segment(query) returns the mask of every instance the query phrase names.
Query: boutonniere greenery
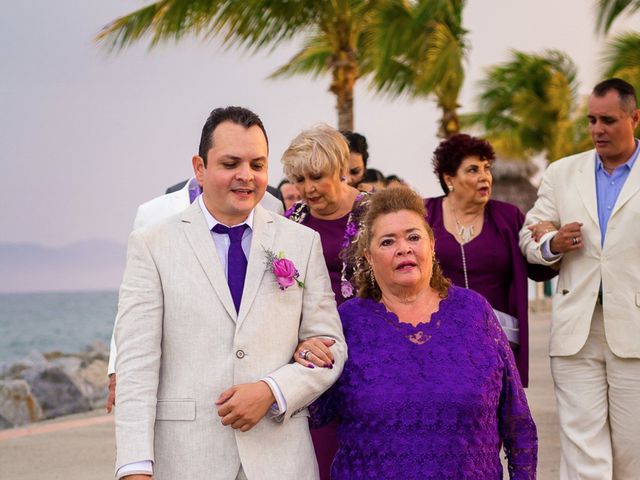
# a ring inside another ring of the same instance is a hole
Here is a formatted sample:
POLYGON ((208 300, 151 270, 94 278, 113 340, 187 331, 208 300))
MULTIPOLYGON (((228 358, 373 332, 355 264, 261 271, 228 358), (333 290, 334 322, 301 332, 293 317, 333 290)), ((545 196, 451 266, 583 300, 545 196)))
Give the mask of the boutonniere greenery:
POLYGON ((266 269, 274 274, 280 289, 284 290, 296 283, 300 288, 304 288, 304 283, 299 279, 300 275, 297 269, 292 261, 286 258, 283 251, 280 251, 277 255, 272 251, 264 248, 266 256, 266 262, 265 260, 266 269))

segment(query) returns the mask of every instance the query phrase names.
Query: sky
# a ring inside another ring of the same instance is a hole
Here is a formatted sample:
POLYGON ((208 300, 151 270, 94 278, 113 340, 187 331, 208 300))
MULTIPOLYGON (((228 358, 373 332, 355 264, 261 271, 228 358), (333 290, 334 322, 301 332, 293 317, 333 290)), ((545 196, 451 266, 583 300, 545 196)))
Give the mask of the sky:
MULTIPOLYGON (((255 54, 221 48, 217 41, 188 38, 178 43, 169 42, 149 52, 146 41, 111 55, 92 40, 104 24, 145 4, 135 0, 28 0, 16 1, 0 0, 0 165, 0 243, 30 242, 55 247, 96 238, 125 243, 138 205, 164 192, 166 187, 191 176, 191 157, 196 153, 202 126, 212 108, 229 105, 243 105, 261 115, 270 137, 269 183, 277 184, 283 174, 279 158, 292 138, 303 129, 322 122, 335 126, 337 122, 328 76, 267 80, 267 76, 295 53, 295 41, 274 50, 255 54)), ((463 113, 472 109, 478 82, 487 66, 507 60, 510 48, 539 53, 547 47, 566 51, 579 67, 580 92, 586 94, 600 78, 599 59, 606 39, 595 33, 595 0, 468 0, 464 21, 471 47, 466 66, 467 77, 460 101, 463 113)), ((355 128, 369 139, 371 167, 403 177, 424 196, 441 194, 429 162, 436 145, 438 111, 432 100, 389 99, 374 95, 362 82, 356 87, 355 128)), ((639 25, 637 15, 615 25, 613 32, 639 25)))

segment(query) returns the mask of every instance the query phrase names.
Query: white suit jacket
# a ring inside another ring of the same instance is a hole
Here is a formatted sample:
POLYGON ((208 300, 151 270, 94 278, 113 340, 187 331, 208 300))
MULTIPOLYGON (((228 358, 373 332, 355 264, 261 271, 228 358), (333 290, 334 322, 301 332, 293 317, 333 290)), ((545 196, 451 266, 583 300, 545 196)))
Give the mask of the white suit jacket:
POLYGON ((118 378, 116 415, 117 469, 124 465, 147 459, 154 461, 154 480, 193 479, 234 479, 241 463, 249 479, 317 479, 317 466, 308 428, 307 406, 338 378, 346 358, 346 348, 318 233, 258 206, 254 210, 253 233, 241 310, 237 314, 211 235, 199 205, 194 203, 181 214, 151 226, 136 230, 130 235, 126 269, 120 292, 116 337, 118 352, 116 367, 118 378), (220 393, 235 384, 255 382, 266 376, 274 378, 285 397, 288 409, 282 421, 266 416, 251 431, 243 433, 222 425, 214 403, 220 393), (315 336, 331 337, 337 341, 332 348, 336 362, 333 369, 303 367, 291 360, 299 340, 315 336), (280 291, 273 273, 265 269, 265 249, 284 253, 296 266, 305 285, 304 289, 295 285, 280 291))
POLYGON ((550 356, 566 356, 576 354, 586 342, 600 286, 602 283, 604 323, 608 345, 617 356, 628 358, 640 358, 640 236, 637 229, 640 224, 640 162, 636 161, 612 210, 602 248, 596 196, 595 167, 595 149, 553 162, 545 172, 534 207, 527 213, 525 223, 520 233, 520 247, 530 263, 551 264, 542 257, 540 246, 553 234, 546 234, 538 244, 532 238, 527 226, 546 219, 559 225, 581 221, 584 248, 564 254, 560 260, 560 272, 556 291, 554 295, 550 344, 550 356))
MULTIPOLYGON (((190 205, 189 189, 188 189, 191 179, 189 179, 183 188, 177 191, 159 196, 142 204, 138 207, 133 226, 134 230, 145 226, 154 224, 158 222, 181 212, 190 205)), ((284 212, 282 202, 268 192, 266 192, 260 203, 264 208, 282 215, 284 212)), ((108 366, 108 374, 114 374, 117 351, 113 333, 112 333, 108 366)))

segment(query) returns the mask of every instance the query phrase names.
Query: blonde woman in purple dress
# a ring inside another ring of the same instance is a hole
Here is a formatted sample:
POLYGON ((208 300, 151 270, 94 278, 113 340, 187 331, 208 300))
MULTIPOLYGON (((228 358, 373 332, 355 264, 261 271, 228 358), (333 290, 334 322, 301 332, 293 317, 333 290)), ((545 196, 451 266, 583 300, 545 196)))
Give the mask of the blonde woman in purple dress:
MULTIPOLYGON (((326 125, 320 125, 302 132, 294 138, 282 157, 284 173, 298 190, 302 199, 286 212, 285 216, 318 232, 320 236, 324 255, 336 301, 338 305, 354 295, 354 289, 350 281, 353 269, 344 259, 340 252, 349 249, 357 235, 360 215, 364 210, 368 194, 359 191, 347 183, 348 162, 350 153, 347 141, 340 132, 326 125)), ((329 469, 337 447, 335 436, 335 425, 328 426, 311 432, 320 469, 321 480, 329 480, 329 469)), ((331 368, 328 345, 324 346, 318 339, 318 356, 308 359, 316 362, 322 367, 331 368)))

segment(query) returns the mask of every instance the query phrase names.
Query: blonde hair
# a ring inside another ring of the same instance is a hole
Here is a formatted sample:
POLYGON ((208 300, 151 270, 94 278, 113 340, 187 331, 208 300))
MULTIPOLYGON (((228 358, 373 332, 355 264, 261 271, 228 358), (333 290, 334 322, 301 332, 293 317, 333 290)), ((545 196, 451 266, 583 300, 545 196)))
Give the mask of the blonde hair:
MULTIPOLYGON (((372 226, 380 216, 405 210, 418 214, 424 221, 424 225, 433 246, 434 244, 434 234, 426 220, 426 211, 423 199, 410 188, 401 186, 396 188, 379 191, 371 195, 368 205, 368 209, 363 218, 360 228, 361 232, 356 244, 356 248, 351 251, 352 262, 355 266, 353 281, 357 289, 357 296, 364 298, 371 298, 378 301, 381 297, 381 292, 379 286, 371 274, 371 267, 363 254, 369 249, 373 237, 372 226)), ((435 255, 432 260, 432 274, 430 282, 430 286, 437 291, 442 298, 446 298, 451 281, 444 276, 435 255)))
POLYGON ((306 173, 318 173, 333 174, 337 172, 339 177, 346 175, 349 155, 349 149, 347 141, 339 131, 325 124, 320 124, 297 135, 283 154, 281 161, 283 165, 284 174, 292 181, 306 173))

